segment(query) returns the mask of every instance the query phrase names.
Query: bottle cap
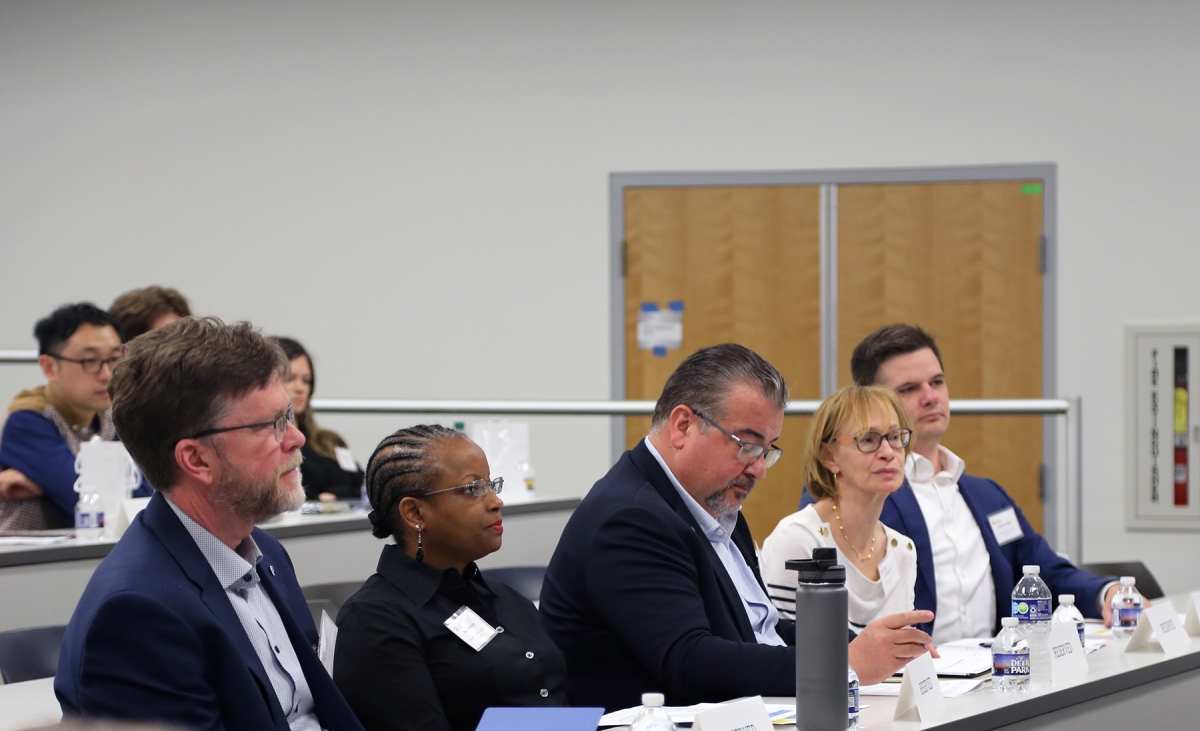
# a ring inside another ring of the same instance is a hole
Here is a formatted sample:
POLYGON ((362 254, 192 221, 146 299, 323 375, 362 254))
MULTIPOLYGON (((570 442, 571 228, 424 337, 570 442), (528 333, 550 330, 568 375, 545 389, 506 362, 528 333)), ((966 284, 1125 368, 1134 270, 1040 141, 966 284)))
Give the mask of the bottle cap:
POLYGON ((1136 582, 1136 578, 1132 576, 1120 576, 1120 582, 1122 586, 1134 586, 1136 582))
POLYGON ((1060 605, 1064 604, 1068 604, 1073 605, 1075 601, 1075 596, 1072 594, 1063 594, 1058 597, 1060 605))
POLYGON ((1005 617, 1001 619, 1001 623, 1002 627, 1014 627, 1018 625, 1019 619, 1015 617, 1005 617))
POLYGON ((643 693, 641 697, 643 706, 648 707, 663 707, 665 700, 663 693, 643 693))
POLYGON ((1040 565, 1024 565, 1023 570, 1024 574, 1040 575, 1040 565))
POLYGON ((846 572, 844 567, 837 564, 837 553, 835 548, 814 548, 811 559, 795 559, 786 561, 785 569, 796 571, 798 583, 805 584, 844 584, 846 579, 846 572))

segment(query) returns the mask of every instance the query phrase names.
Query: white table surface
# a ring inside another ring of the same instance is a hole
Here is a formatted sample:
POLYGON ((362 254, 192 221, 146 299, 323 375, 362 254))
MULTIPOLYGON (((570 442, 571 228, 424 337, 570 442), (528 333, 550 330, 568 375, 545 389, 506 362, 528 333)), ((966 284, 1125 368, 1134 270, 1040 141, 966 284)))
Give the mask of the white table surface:
POLYGON ((53 690, 53 678, 42 679, 5 685, 0 685, 0 731, 18 731, 56 723, 61 720, 61 710, 53 690))

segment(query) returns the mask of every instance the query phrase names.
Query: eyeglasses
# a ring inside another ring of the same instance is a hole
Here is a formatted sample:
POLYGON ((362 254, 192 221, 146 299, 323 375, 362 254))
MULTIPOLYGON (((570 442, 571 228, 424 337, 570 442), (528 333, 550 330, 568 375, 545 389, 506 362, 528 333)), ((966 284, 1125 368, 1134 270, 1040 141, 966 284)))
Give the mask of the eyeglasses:
POLYGON ((762 456, 765 467, 769 468, 779 460, 783 450, 777 447, 766 447, 745 441, 736 436, 702 413, 689 406, 695 414, 733 440, 739 445, 738 458, 741 462, 748 464, 752 463, 762 456))
POLYGON ((79 364, 84 373, 89 374, 99 374, 104 366, 108 366, 111 370, 117 362, 124 358, 125 354, 124 348, 118 354, 105 359, 97 358, 90 358, 76 359, 67 357, 60 354, 48 353, 49 356, 57 360, 79 364))
POLYGON ((829 441, 854 441, 859 451, 866 453, 874 453, 880 449, 885 438, 893 449, 899 450, 908 446, 912 432, 910 429, 895 429, 884 435, 874 432, 869 432, 853 437, 837 437, 829 441))
POLYGON ((294 425, 296 421, 293 405, 289 404, 285 412, 271 421, 228 427, 209 429, 198 433, 189 438, 196 439, 221 433, 245 429, 258 429, 270 426, 273 430, 275 440, 280 443, 289 425, 294 425))
POLYGON ((477 498, 485 496, 489 488, 498 495, 502 492, 504 481, 503 477, 498 477, 492 480, 480 479, 466 485, 459 486, 441 489, 419 495, 414 497, 425 497, 451 491, 461 490, 477 498))

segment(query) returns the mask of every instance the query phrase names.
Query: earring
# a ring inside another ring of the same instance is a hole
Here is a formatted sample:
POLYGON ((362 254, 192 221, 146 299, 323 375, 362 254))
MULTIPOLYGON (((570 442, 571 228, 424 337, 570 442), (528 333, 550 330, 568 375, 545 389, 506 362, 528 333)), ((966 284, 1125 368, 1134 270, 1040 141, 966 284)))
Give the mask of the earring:
POLYGON ((414 558, 419 562, 423 562, 424 553, 423 548, 421 528, 419 524, 415 524, 414 526, 418 532, 418 539, 417 550, 414 558))

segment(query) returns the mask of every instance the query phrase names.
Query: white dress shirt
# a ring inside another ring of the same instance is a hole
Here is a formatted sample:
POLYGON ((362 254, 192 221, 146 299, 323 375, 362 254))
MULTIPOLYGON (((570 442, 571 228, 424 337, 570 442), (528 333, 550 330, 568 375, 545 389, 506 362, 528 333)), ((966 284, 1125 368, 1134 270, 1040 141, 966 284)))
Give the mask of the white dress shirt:
POLYGON ((314 711, 314 702, 311 691, 277 609, 261 583, 257 567, 263 556, 252 537, 246 536, 236 551, 232 550, 185 513, 167 497, 168 504, 179 518, 213 570, 265 670, 292 731, 321 731, 320 725, 314 711))
POLYGON ((989 556, 981 531, 960 491, 958 481, 965 470, 965 463, 946 448, 939 446, 942 470, 935 475, 932 462, 912 451, 906 462, 906 475, 923 514, 930 539, 934 568, 937 608, 932 638, 935 645, 967 637, 990 636, 996 622, 996 597, 989 556))
POLYGON ((860 634, 868 623, 886 615, 913 610, 917 569, 915 547, 909 538, 885 525, 886 541, 876 549, 885 554, 879 565, 880 579, 868 579, 835 543, 830 525, 821 519, 814 505, 810 505, 784 518, 764 541, 760 567, 769 595, 783 619, 795 619, 796 572, 785 568, 787 560, 810 558, 815 547, 835 548, 839 564, 846 566, 846 586, 848 594, 848 628, 860 634))
POLYGON ((731 513, 715 518, 696 501, 681 485, 647 436, 644 442, 671 482, 708 540, 738 592, 741 601, 759 644, 782 646, 787 645, 776 630, 779 614, 750 569, 738 547, 732 543, 732 533, 736 525, 738 513, 731 513))

